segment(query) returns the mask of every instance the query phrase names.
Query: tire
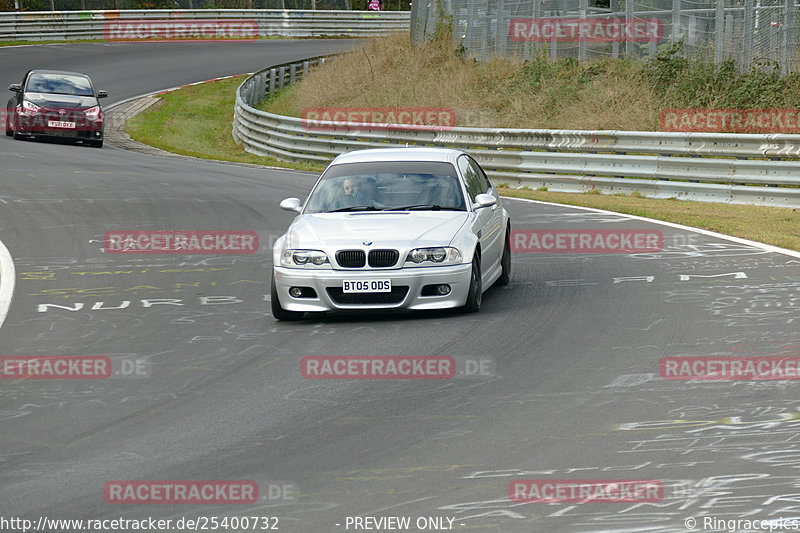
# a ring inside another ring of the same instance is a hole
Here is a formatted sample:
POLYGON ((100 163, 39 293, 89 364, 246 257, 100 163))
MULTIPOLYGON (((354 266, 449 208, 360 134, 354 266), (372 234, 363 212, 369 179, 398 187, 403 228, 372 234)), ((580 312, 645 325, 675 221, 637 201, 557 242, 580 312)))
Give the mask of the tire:
POLYGON ((481 275, 480 256, 476 253, 474 256, 472 264, 470 282, 468 296, 465 304, 462 309, 467 313, 471 313, 479 311, 482 301, 482 282, 481 275))
POLYGON ((12 116, 7 116, 6 118, 5 131, 6 136, 12 137, 13 135, 13 130, 11 126, 12 122, 15 118, 12 116))
POLYGON ((94 141, 89 141, 89 145, 92 147, 98 148, 102 148, 103 144, 103 140, 96 141, 92 140, 94 141))
POLYGON ((282 308, 278 298, 275 281, 274 272, 273 272, 271 280, 271 309, 273 317, 277 320, 282 321, 295 321, 303 318, 304 312, 289 311, 282 308))
POLYGON ((505 286, 510 283, 511 267, 510 233, 510 227, 506 231, 506 237, 503 251, 501 261, 502 273, 495 283, 498 286, 505 286))

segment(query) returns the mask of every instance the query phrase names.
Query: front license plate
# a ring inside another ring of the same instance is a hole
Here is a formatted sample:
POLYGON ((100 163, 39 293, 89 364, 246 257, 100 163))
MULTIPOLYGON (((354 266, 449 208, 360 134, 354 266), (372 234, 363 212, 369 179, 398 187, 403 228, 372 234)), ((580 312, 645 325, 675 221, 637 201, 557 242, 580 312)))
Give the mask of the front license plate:
POLYGON ((76 122, 52 121, 48 121, 48 127, 54 128, 75 129, 76 127, 76 122))
POLYGON ((374 293, 391 292, 391 280, 345 280, 343 283, 343 293, 374 293))

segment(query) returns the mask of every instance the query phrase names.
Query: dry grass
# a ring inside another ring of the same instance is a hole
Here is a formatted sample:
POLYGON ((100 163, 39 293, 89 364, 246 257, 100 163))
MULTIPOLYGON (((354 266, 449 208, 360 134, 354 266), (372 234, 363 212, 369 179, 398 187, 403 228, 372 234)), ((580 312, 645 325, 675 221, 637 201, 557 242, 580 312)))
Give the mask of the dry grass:
POLYGON ((444 57, 449 54, 449 45, 438 40, 417 48, 408 45, 408 34, 396 34, 391 36, 370 41, 365 47, 327 63, 309 74, 295 89, 295 114, 305 107, 340 106, 344 107, 435 106, 443 106, 442 90, 439 84, 441 79, 446 78, 463 76, 467 71, 455 61, 445 61, 444 57))
POLYGON ((281 95, 261 107, 273 112, 298 116, 301 109, 308 107, 446 107, 454 109, 458 126, 528 128, 653 130, 658 125, 658 109, 653 92, 642 79, 640 65, 627 61, 601 60, 582 64, 533 62, 496 58, 480 63, 457 57, 447 39, 439 39, 412 48, 405 33, 372 40, 361 49, 345 55, 313 71, 288 95, 281 95))

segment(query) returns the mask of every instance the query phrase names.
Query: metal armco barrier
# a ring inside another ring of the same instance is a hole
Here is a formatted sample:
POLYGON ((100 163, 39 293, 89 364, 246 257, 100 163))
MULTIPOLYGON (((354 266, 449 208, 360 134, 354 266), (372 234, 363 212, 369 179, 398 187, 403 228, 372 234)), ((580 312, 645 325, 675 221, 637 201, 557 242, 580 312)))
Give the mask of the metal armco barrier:
POLYGON ((547 187, 550 191, 625 193, 637 192, 649 197, 793 207, 800 207, 800 161, 792 161, 800 157, 800 135, 785 135, 556 130, 534 130, 458 127, 437 131, 417 131, 385 128, 370 130, 353 127, 345 132, 339 123, 335 132, 311 132, 300 118, 279 115, 258 110, 253 107, 274 91, 299 78, 323 58, 312 58, 304 62, 276 65, 260 71, 247 78, 237 90, 232 135, 248 152, 290 161, 326 164, 338 154, 356 149, 401 146, 439 146, 463 149, 472 153, 495 182, 534 188, 547 187))
POLYGON ((211 9, 194 10, 141 10, 107 11, 23 12, 0 12, 0 40, 19 40, 38 41, 42 40, 105 39, 105 26, 116 20, 162 20, 166 19, 186 21, 219 20, 255 20, 258 24, 259 36, 314 37, 334 36, 365 37, 384 35, 392 32, 409 30, 409 12, 384 11, 265 10, 211 9))

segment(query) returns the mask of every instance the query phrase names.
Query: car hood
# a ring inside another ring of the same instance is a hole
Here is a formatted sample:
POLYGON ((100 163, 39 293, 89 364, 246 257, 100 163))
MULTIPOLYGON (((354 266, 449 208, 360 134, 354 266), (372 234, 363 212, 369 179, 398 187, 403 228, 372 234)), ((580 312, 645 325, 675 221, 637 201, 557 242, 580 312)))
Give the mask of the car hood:
POLYGON ((311 248, 331 251, 346 248, 363 248, 368 246, 374 249, 387 248, 394 248, 402 251, 417 247, 449 245, 471 214, 465 211, 416 211, 414 212, 367 212, 345 213, 325 213, 302 215, 297 218, 287 231, 286 248, 311 248))
POLYGON ((94 96, 80 96, 42 93, 32 93, 30 92, 25 94, 25 99, 41 107, 48 108, 88 108, 98 105, 97 100, 94 96))

